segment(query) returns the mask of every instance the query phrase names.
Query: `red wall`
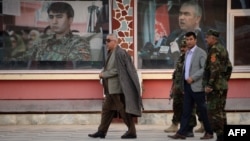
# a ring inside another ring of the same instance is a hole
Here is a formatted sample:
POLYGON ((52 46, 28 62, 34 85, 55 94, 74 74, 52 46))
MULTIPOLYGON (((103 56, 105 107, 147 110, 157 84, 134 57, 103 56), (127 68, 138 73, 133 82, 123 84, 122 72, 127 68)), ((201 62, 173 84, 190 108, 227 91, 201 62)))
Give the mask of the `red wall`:
POLYGON ((248 79, 232 79, 231 81, 230 79, 229 87, 228 98, 250 98, 249 92, 250 84, 250 80, 248 79))
MULTIPOLYGON (((23 80, 17 80, 15 81, 9 80, 7 81, 0 81, 0 99, 99 99, 103 98, 103 90, 98 80, 62 80, 39 80, 35 81, 23 80)), ((169 93, 171 86, 171 80, 144 80, 143 83, 144 90, 143 94, 143 98, 147 99, 148 98, 169 98, 169 93)), ((229 83, 229 89, 228 98, 249 98, 250 96, 249 94, 250 80, 246 79, 232 79, 229 83)))
POLYGON ((0 81, 0 99, 94 99, 103 98, 102 87, 99 82, 99 81, 90 80, 80 81, 82 80, 62 81, 58 80, 50 81, 39 80, 35 81, 30 81, 26 80, 22 81, 21 80, 17 81, 0 81))
MULTIPOLYGON (((168 98, 171 86, 171 81, 169 80, 144 80, 143 83, 145 84, 143 84, 145 88, 143 95, 143 98, 168 98)), ((249 92, 250 84, 250 80, 248 79, 232 79, 229 81, 229 85, 228 98, 250 98, 249 92)))
POLYGON ((144 80, 143 83, 144 90, 143 93, 143 98, 168 98, 169 96, 170 89, 171 87, 172 81, 168 80, 144 80))

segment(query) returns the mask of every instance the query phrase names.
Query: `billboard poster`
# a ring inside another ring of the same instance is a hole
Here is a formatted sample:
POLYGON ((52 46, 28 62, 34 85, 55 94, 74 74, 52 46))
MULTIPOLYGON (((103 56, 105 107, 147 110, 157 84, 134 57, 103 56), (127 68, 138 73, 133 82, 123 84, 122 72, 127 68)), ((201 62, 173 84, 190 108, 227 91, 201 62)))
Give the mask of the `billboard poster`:
POLYGON ((46 69, 50 70, 59 69, 65 70, 72 69, 97 69, 102 68, 104 54, 103 39, 103 35, 109 32, 108 25, 109 19, 108 0, 100 1, 56 1, 34 0, 10 0, 2 2, 3 9, 3 13, 1 17, 3 21, 2 25, 2 29, 0 53, 0 70, 35 70, 46 69))
POLYGON ((205 34, 207 30, 211 28, 220 31, 220 42, 226 45, 226 20, 227 0, 221 0, 220 1, 214 0, 170 0, 138 0, 137 3, 138 7, 137 10, 137 20, 138 24, 137 29, 137 44, 138 48, 137 52, 138 62, 138 69, 174 69, 176 63, 180 54, 180 44, 183 39, 186 32, 191 31, 196 33, 197 37, 197 46, 205 50, 207 49, 205 39, 205 34))

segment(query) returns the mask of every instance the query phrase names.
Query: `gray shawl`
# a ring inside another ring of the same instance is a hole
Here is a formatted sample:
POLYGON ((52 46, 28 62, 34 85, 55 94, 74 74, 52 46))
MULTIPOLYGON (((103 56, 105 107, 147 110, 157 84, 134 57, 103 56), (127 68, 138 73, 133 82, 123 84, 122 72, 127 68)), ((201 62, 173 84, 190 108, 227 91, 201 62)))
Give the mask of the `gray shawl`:
POLYGON ((142 116, 141 115, 141 111, 143 108, 142 100, 140 94, 141 89, 140 88, 139 79, 137 73, 137 72, 130 56, 125 50, 118 46, 117 46, 115 51, 116 55, 116 64, 118 72, 118 74, 121 86, 123 92, 125 97, 126 111, 126 112, 138 117, 142 116))

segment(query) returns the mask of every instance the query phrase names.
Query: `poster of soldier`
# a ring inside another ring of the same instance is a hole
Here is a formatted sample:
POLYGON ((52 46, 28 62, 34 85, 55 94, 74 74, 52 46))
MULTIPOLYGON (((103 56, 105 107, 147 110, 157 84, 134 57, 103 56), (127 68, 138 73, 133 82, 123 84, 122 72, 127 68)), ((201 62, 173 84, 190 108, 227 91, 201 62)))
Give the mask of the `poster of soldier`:
POLYGON ((2 44, 0 48, 0 70, 39 70, 43 69, 50 70, 98 69, 102 68, 104 58, 104 51, 103 36, 109 32, 109 19, 108 0, 104 1, 98 1, 94 0, 90 1, 56 1, 34 0, 2 0, 2 10, 3 12, 2 17, 3 21, 1 26, 1 40, 2 44))

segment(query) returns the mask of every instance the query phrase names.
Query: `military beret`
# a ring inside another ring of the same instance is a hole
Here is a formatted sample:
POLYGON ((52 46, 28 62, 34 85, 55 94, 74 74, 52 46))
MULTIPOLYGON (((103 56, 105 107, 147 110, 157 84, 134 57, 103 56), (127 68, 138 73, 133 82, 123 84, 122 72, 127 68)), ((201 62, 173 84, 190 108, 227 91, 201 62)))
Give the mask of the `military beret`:
POLYGON ((185 47, 187 44, 185 39, 183 39, 180 44, 180 47, 185 47))
POLYGON ((217 31, 213 29, 209 29, 206 34, 208 35, 212 35, 216 37, 219 37, 219 34, 221 34, 217 31))

